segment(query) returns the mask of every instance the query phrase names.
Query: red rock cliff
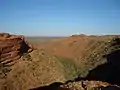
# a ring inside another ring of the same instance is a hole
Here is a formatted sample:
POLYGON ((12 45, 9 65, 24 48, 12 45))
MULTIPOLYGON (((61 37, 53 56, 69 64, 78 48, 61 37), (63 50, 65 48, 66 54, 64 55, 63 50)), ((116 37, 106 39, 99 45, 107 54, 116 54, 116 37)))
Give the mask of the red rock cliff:
POLYGON ((17 60, 21 58, 20 57, 23 55, 21 54, 28 52, 30 49, 29 45, 26 43, 23 36, 11 35, 7 33, 0 33, 0 63, 6 64, 13 63, 17 60))

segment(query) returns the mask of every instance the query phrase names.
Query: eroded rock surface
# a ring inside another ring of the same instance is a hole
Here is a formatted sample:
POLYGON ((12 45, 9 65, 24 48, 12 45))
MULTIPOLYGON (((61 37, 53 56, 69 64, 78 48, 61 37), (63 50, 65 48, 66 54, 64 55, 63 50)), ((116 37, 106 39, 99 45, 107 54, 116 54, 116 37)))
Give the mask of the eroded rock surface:
POLYGON ((69 82, 71 83, 61 85, 58 89, 59 90, 120 90, 120 87, 115 85, 110 85, 110 84, 106 82, 96 81, 80 81, 78 82, 69 82))
POLYGON ((11 35, 7 33, 0 33, 0 74, 4 74, 2 73, 6 72, 10 70, 4 68, 8 68, 8 66, 10 66, 14 64, 17 60, 19 60, 23 53, 25 53, 29 51, 30 49, 29 45, 28 45, 24 39, 24 37, 23 36, 11 35))

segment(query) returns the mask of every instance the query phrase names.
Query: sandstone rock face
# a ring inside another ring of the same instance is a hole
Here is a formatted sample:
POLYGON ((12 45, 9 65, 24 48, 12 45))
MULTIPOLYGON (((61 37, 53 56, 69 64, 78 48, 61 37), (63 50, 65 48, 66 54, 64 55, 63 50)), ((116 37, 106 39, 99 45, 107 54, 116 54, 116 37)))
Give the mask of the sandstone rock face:
POLYGON ((29 45, 26 43, 23 36, 11 35, 7 33, 0 33, 0 63, 7 65, 9 65, 10 63, 10 65, 15 63, 16 61, 16 60, 20 59, 21 55, 24 53, 28 52, 30 49, 29 45))

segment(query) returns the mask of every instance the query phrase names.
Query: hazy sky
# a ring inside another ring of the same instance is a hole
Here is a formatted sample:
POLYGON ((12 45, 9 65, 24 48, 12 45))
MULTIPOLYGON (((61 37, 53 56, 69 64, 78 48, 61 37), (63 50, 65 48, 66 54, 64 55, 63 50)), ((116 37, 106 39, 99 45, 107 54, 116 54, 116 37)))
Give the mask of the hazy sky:
POLYGON ((64 36, 78 33, 87 34, 120 34, 120 0, 0 0, 0 32, 8 32, 16 34, 31 35, 51 36, 64 36))

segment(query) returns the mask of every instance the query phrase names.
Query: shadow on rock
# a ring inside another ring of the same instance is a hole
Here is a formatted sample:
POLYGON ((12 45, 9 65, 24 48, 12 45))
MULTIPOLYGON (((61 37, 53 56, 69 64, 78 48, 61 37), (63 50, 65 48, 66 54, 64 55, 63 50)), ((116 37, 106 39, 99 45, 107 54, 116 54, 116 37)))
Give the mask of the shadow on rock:
POLYGON ((58 82, 54 82, 56 83, 53 83, 47 86, 43 86, 31 89, 28 90, 57 90, 59 86, 63 84, 64 83, 58 82))
POLYGON ((89 73, 85 79, 90 80, 96 80, 108 82, 112 84, 115 84, 120 85, 120 50, 117 50, 107 55, 104 56, 107 58, 107 63, 106 63, 102 65, 97 66, 97 67, 90 71, 89 72, 89 73))
POLYGON ((120 90, 120 87, 116 86, 109 86, 105 87, 97 87, 101 89, 99 90, 120 90))

